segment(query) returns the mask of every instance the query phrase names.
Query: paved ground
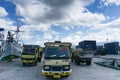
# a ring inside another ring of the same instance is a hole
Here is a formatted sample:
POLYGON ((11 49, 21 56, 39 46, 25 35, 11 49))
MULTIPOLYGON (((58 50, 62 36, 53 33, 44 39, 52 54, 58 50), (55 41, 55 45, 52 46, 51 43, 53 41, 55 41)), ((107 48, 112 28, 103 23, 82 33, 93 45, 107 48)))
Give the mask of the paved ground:
MULTIPOLYGON (((40 63, 36 66, 22 66, 21 62, 18 59, 17 61, 9 62, 0 62, 0 80, 53 80, 55 79, 48 78, 44 76, 41 75, 42 63, 40 63)), ((72 75, 67 78, 63 78, 59 80, 120 80, 120 71, 118 70, 113 69, 100 66, 93 63, 92 63, 92 65, 91 66, 81 65, 78 66, 72 63, 72 67, 73 71, 72 75)), ((95 61, 99 61, 98 59, 96 60, 97 59, 93 59, 93 62, 95 61)))

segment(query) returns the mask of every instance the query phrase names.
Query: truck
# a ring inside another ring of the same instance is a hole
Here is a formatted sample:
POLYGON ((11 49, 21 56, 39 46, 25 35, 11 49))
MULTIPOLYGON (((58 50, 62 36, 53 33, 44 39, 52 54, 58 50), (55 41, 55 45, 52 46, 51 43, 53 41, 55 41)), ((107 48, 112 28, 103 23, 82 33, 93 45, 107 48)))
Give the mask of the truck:
POLYGON ((72 74, 71 63, 71 45, 73 45, 69 42, 66 42, 56 41, 54 42, 48 42, 44 43, 45 47, 45 50, 43 60, 43 64, 42 73, 44 76, 48 76, 54 78, 58 78, 67 77, 72 74))
POLYGON ((88 51, 81 49, 73 49, 72 52, 72 62, 75 62, 77 66, 78 65, 81 63, 86 63, 87 65, 91 65, 92 59, 94 52, 95 51, 88 51))
POLYGON ((41 62, 42 54, 42 48, 38 45, 23 45, 24 48, 21 56, 22 63, 24 66, 28 64, 32 64, 37 65, 37 62, 41 62))

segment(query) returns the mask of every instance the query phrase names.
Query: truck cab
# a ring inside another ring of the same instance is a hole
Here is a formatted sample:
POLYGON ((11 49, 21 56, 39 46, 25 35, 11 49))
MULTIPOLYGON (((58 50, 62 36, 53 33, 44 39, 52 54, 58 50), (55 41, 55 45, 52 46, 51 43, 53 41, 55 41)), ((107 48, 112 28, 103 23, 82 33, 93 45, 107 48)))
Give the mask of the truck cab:
POLYGON ((32 64, 36 65, 38 64, 36 63, 41 61, 42 53, 42 48, 38 45, 24 45, 24 48, 22 53, 21 58, 23 65, 32 64))
POLYGON ((70 46, 71 48, 71 43, 67 42, 46 42, 45 45, 45 52, 43 60, 43 65, 42 74, 46 76, 50 76, 54 78, 57 78, 66 77, 70 75, 71 75, 72 71, 70 63, 71 63, 71 53, 70 46))

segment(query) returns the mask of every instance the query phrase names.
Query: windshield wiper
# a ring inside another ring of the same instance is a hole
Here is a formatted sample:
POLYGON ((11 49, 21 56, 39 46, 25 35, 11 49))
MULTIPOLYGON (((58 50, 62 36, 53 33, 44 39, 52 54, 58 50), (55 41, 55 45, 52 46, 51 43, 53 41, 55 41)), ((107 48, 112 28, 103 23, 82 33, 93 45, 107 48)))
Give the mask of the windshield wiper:
POLYGON ((57 55, 52 55, 49 57, 55 57, 57 55))
POLYGON ((65 57, 67 55, 62 55, 59 57, 65 57))

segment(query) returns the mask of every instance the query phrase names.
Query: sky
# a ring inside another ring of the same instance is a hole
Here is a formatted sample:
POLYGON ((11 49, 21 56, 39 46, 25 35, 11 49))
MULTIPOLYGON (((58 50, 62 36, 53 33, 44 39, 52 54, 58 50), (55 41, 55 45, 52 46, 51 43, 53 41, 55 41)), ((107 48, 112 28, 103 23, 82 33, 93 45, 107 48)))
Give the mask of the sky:
POLYGON ((21 32, 20 35, 25 45, 26 44, 38 44, 42 46, 45 44, 43 42, 60 40, 61 41, 70 42, 74 45, 78 45, 78 42, 85 40, 96 40, 98 44, 99 43, 106 42, 106 40, 110 42, 118 41, 119 43, 120 39, 120 0, 0 0, 0 28, 4 28, 5 29, 4 33, 5 35, 8 30, 13 30, 15 29, 17 25, 21 25, 20 30, 25 32, 21 32))

